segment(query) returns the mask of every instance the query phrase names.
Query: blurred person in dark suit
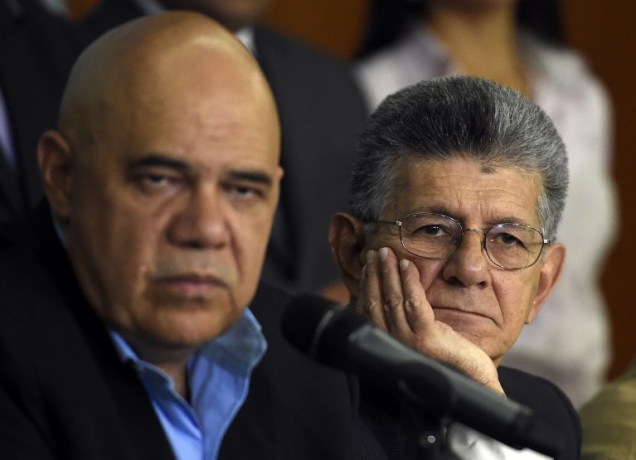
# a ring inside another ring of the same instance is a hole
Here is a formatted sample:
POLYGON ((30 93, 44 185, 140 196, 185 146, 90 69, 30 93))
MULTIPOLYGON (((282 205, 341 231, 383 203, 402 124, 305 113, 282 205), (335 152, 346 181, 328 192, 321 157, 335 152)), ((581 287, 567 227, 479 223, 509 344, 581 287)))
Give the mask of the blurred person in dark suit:
POLYGON ((42 193, 36 157, 36 148, 39 136, 44 130, 55 126, 60 98, 68 70, 74 57, 75 47, 69 24, 48 12, 37 0, 0 0, 0 222, 25 220, 29 212, 41 197, 42 193))

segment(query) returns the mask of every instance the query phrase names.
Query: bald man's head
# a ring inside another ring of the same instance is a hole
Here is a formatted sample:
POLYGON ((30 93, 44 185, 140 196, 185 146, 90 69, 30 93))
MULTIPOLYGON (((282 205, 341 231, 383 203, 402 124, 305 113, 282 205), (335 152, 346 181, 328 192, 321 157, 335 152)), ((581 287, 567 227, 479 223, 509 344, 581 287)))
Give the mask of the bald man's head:
POLYGON ((45 132, 39 144, 38 157, 47 196, 65 235, 74 270, 91 305, 105 322, 120 333, 148 360, 182 359, 196 347, 225 331, 238 319, 255 293, 278 198, 282 172, 278 164, 280 143, 279 125, 272 94, 256 62, 235 37, 209 18, 196 13, 174 12, 139 19, 107 33, 82 54, 72 72, 61 107, 60 132, 45 132))
POLYGON ((104 118, 110 116, 121 117, 119 104, 129 107, 137 98, 143 98, 149 87, 164 83, 171 84, 170 79, 178 72, 188 72, 191 64, 201 59, 210 63, 210 79, 235 79, 237 74, 244 80, 251 80, 252 85, 265 93, 269 93, 269 88, 256 62, 240 41, 218 23, 208 17, 192 12, 174 12, 137 19, 110 31, 97 40, 82 53, 73 67, 62 101, 60 113, 60 129, 72 142, 88 135, 93 139, 95 127, 113 124, 113 120, 104 118))

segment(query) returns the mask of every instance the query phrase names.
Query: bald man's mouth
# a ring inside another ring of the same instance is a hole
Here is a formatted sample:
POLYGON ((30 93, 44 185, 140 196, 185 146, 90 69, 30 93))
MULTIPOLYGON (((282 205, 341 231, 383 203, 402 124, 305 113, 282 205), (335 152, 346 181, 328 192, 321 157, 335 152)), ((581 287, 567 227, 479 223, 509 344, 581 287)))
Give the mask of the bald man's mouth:
POLYGON ((176 295, 183 298, 207 298, 221 291, 228 291, 230 288, 229 284, 217 276, 209 274, 193 273, 184 273, 159 278, 154 280, 155 285, 161 289, 167 289, 172 295, 176 295))

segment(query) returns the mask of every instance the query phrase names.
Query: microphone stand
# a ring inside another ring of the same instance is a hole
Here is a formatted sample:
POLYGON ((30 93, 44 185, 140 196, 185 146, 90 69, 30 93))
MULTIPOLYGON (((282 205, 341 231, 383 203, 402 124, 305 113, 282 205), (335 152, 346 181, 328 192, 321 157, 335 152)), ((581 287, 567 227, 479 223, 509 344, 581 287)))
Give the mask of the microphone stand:
POLYGON ((407 429, 405 460, 442 460, 447 458, 446 428, 448 421, 447 415, 454 402, 455 398, 451 388, 446 387, 444 391, 438 391, 445 384, 442 378, 434 382, 428 382, 438 388, 433 397, 435 402, 422 399, 421 395, 413 391, 403 379, 397 383, 397 393, 404 425, 407 429))
POLYGON ((425 423, 424 418, 420 407, 415 408, 409 400, 405 398, 400 398, 401 403, 403 424, 407 428, 404 460, 442 460, 446 458, 446 428, 443 417, 434 416, 432 422, 428 417, 425 423))
POLYGON ((446 449, 446 424, 450 419, 446 417, 447 411, 439 408, 445 404, 438 394, 431 393, 431 403, 415 393, 402 381, 390 386, 362 377, 360 381, 360 394, 361 398, 360 415, 375 438, 379 442, 389 459, 412 460, 441 460, 449 458, 446 449))
POLYGON ((561 440, 545 425, 535 418, 530 409, 520 406, 523 410, 517 413, 513 425, 509 419, 503 425, 500 420, 489 418, 489 414, 483 403, 488 404, 489 393, 484 393, 484 402, 478 403, 460 402, 459 390, 440 374, 431 372, 423 373, 419 366, 407 366, 403 367, 402 378, 394 383, 402 411, 406 415, 408 426, 412 428, 406 443, 409 445, 407 460, 434 459, 446 459, 446 428, 450 420, 458 420, 463 424, 514 448, 528 447, 543 454, 558 457, 562 449, 561 440), (462 416, 458 417, 461 409, 462 416))

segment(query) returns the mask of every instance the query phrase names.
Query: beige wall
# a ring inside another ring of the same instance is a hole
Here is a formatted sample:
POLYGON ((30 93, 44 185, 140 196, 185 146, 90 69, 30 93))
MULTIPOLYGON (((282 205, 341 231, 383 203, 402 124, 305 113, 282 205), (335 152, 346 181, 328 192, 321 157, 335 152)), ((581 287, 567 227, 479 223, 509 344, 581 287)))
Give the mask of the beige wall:
POLYGON ((603 279, 603 286, 609 305, 613 328, 614 361, 609 376, 614 376, 626 367, 636 351, 636 305, 632 296, 636 290, 636 183, 636 160, 631 156, 635 154, 636 138, 636 93, 634 87, 636 80, 636 34, 633 29, 636 18, 636 3, 632 0, 616 0, 605 2, 590 0, 565 0, 567 34, 571 44, 586 54, 593 68, 607 86, 614 104, 615 130, 615 147, 614 170, 620 196, 622 226, 618 244, 608 260, 603 279))
MULTIPOLYGON (((622 231, 618 245, 611 255, 603 277, 603 285, 610 308, 613 331, 614 358, 609 377, 614 377, 626 367, 636 350, 636 306, 631 296, 636 290, 636 205, 631 188, 636 181, 636 160, 631 158, 636 141, 636 34, 633 29, 636 18, 636 3, 632 0, 615 0, 602 2, 591 0, 564 0, 567 38, 570 44, 586 54, 592 67, 605 83, 613 99, 615 111, 615 173, 621 198, 622 231), (627 229, 633 229, 634 236, 629 238, 627 229)), ((344 58, 352 56, 360 36, 369 0, 274 0, 267 15, 267 21, 288 32, 311 42, 344 58)), ((91 8, 98 0, 68 0, 72 13, 77 14, 91 8)))

